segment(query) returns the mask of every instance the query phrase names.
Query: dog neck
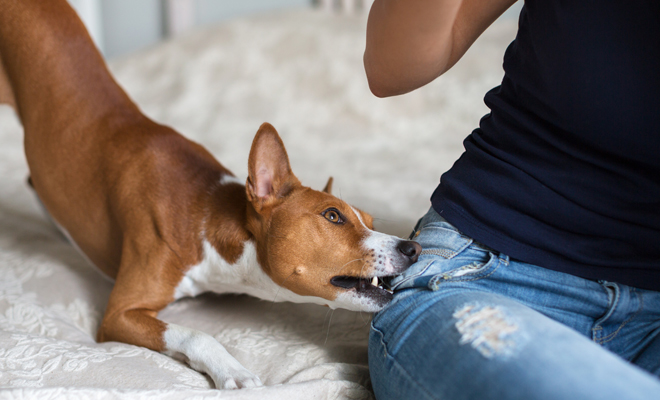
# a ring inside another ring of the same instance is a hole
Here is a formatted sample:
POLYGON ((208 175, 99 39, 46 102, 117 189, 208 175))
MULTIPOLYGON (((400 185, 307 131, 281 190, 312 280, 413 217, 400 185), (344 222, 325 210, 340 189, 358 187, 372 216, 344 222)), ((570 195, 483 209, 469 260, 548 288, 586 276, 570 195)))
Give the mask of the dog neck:
POLYGON ((233 263, 227 262, 218 252, 216 248, 207 240, 203 240, 203 258, 201 262, 189 269, 177 287, 175 293, 175 299, 194 296, 207 292, 222 294, 247 294, 267 301, 276 302, 313 303, 332 306, 332 302, 316 297, 298 295, 291 291, 276 284, 263 270, 257 259, 255 243, 252 238, 243 243, 243 251, 240 257, 233 263))

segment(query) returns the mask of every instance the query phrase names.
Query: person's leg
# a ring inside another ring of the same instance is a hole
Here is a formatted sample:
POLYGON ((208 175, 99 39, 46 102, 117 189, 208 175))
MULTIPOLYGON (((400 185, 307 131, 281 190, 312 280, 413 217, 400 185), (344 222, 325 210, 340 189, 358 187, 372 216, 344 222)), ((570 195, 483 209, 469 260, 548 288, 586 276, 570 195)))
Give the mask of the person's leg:
POLYGON ((660 377, 660 329, 655 331, 655 336, 633 361, 634 364, 655 375, 655 376, 660 377))
POLYGON ((607 350, 655 375, 660 377, 660 292, 639 289, 606 281, 596 282, 516 261, 511 261, 487 279, 471 282, 474 286, 504 295, 541 313, 546 316, 575 330, 607 350))
POLYGON ((495 400, 518 399, 657 399, 660 392, 660 381, 605 350, 578 333, 516 302, 496 294, 458 289, 438 291, 409 289, 409 293, 402 293, 393 304, 373 319, 369 347, 369 362, 373 387, 378 400, 430 399, 457 400, 466 399, 495 400))
POLYGON ((423 219, 415 234, 423 249, 419 261, 392 284, 397 291, 393 302, 376 315, 372 323, 369 354, 373 386, 378 400, 430 398, 455 399, 505 399, 530 398, 549 399, 580 398, 655 399, 660 391, 660 381, 605 350, 589 340, 594 322, 606 314, 611 304, 608 292, 598 283, 518 262, 512 262, 505 256, 497 255, 463 235, 431 210, 423 219), (553 320, 569 325, 571 329, 553 320))

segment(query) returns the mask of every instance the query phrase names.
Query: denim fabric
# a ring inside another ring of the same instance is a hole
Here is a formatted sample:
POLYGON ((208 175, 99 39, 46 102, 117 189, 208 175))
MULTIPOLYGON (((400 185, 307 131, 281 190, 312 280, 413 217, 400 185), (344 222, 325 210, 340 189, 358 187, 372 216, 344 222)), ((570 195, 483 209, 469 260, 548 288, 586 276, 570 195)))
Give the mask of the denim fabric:
POLYGON ((378 400, 438 399, 447 400, 472 399, 618 399, 660 399, 660 314, 660 293, 638 289, 610 282, 597 282, 512 260, 460 233, 431 209, 420 221, 412 235, 424 248, 418 261, 404 274, 391 282, 395 292, 394 300, 373 318, 369 347, 369 363, 374 390, 378 400))

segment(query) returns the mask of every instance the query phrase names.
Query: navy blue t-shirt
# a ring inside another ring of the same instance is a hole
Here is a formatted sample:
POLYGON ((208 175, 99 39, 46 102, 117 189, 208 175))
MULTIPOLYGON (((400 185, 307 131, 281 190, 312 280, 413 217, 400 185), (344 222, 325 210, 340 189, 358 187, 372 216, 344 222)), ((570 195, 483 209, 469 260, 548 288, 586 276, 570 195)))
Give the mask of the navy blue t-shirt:
POLYGON ((611 281, 645 289, 660 290, 660 0, 591 0, 571 1, 527 0, 520 16, 518 35, 504 54, 505 75, 501 85, 486 94, 485 102, 491 111, 465 141, 465 152, 444 176, 432 197, 433 208, 465 234, 515 259, 590 279, 611 281))

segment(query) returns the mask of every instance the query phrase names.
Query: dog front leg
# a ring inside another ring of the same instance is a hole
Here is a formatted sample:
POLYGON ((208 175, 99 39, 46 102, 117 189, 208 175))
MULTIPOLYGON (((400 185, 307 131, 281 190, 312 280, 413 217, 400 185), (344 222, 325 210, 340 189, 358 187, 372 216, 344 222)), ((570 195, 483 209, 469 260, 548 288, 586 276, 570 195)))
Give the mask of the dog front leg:
POLYGON ((122 261, 123 265, 118 274, 97 337, 99 341, 117 341, 145 347, 172 356, 181 356, 194 369, 210 376, 218 389, 230 389, 256 387, 262 385, 259 379, 245 368, 216 340, 208 334, 173 324, 167 324, 157 318, 158 313, 173 301, 173 294, 179 279, 167 275, 177 269, 167 255, 167 249, 155 247, 153 252, 125 252, 122 261), (135 265, 143 265, 143 268, 128 268, 135 265), (160 269, 150 269, 154 266, 160 266, 160 269), (133 255, 141 254, 143 258, 133 255))
POLYGON ((113 341, 122 342, 140 346, 182 359, 194 369, 210 376, 218 389, 229 389, 248 388, 262 386, 261 380, 245 368, 216 340, 211 336, 205 333, 178 325, 165 323, 155 317, 156 312, 141 308, 106 314, 98 333, 98 342, 113 341))
POLYGON ((217 388, 232 389, 263 386, 258 377, 242 366, 218 341, 208 334, 185 327, 168 323, 163 336, 165 347, 164 353, 174 357, 184 356, 185 359, 193 369, 206 373, 212 378, 217 388))

